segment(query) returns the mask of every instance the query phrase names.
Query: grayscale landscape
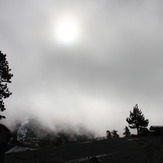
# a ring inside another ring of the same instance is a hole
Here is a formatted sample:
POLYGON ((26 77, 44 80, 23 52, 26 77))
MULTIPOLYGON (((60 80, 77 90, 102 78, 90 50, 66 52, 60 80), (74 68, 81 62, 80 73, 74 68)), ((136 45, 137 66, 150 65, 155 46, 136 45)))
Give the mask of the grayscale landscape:
POLYGON ((20 162, 43 163, 65 162, 70 163, 81 162, 104 163, 109 162, 158 163, 163 162, 162 154, 163 130, 163 99, 163 48, 162 44, 163 40, 163 0, 29 0, 25 1, 19 0, 0 0, 0 163, 20 162))

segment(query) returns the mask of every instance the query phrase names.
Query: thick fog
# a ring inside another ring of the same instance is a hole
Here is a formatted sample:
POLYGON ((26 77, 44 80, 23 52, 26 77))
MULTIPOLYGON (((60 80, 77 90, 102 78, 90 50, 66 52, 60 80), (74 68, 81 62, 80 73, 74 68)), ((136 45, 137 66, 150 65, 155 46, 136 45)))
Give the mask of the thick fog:
POLYGON ((111 130, 116 129, 121 134, 124 128, 127 124, 126 119, 135 104, 138 104, 147 119, 149 119, 149 125, 163 125, 163 99, 163 48, 162 44, 163 40, 163 2, 159 0, 82 0, 78 1, 74 0, 30 0, 26 1, 18 0, 0 0, 0 50, 7 55, 10 67, 14 75, 12 82, 9 86, 12 96, 5 100, 7 110, 3 114, 7 117, 3 122, 11 128, 16 122, 30 118, 38 119, 42 125, 51 129, 55 129, 58 124, 64 128, 68 125, 76 127, 83 126, 96 131, 101 135, 105 135, 106 130, 111 130), (77 23, 79 30, 79 35, 75 43, 70 45, 65 45, 58 42, 55 38, 55 31, 58 21, 66 16, 70 17, 77 23))

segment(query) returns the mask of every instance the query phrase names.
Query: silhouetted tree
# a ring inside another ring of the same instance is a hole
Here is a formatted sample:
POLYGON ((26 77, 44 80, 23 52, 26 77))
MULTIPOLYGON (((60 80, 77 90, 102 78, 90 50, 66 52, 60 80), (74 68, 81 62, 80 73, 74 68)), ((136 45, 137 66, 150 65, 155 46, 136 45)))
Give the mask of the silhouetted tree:
POLYGON ((119 138, 119 135, 116 133, 119 131, 114 130, 111 132, 112 138, 119 138))
POLYGON ((123 129, 125 130, 123 134, 125 137, 129 137, 131 134, 131 133, 128 127, 127 126, 123 129))
POLYGON ((144 115, 143 115, 141 110, 138 108, 138 104, 137 104, 133 107, 133 111, 131 112, 130 110, 130 114, 128 118, 126 118, 126 120, 128 123, 130 128, 133 129, 137 129, 137 134, 139 134, 140 129, 148 126, 149 120, 147 119, 145 119, 144 115))
MULTIPOLYGON (((7 83, 11 83, 11 79, 13 75, 13 74, 10 73, 11 69, 9 69, 8 61, 6 59, 6 54, 3 54, 0 50, 0 110, 2 113, 5 109, 6 110, 4 103, 4 99, 9 97, 11 94, 11 93, 8 88, 7 83)), ((5 118, 5 116, 1 115, 0 114, 0 119, 5 118)))
POLYGON ((112 137, 111 134, 111 133, 108 129, 106 132, 106 138, 109 139, 112 137))

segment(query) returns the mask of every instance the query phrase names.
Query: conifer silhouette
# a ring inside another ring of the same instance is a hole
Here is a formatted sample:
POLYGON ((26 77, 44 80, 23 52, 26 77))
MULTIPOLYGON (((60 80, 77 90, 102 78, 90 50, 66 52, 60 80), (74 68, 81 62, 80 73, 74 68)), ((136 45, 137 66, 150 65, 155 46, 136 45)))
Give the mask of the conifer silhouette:
POLYGON ((144 115, 143 115, 141 110, 138 108, 138 104, 137 104, 133 107, 133 111, 131 112, 130 110, 130 114, 128 118, 126 118, 126 120, 128 123, 130 128, 133 129, 137 129, 137 136, 139 133, 140 129, 148 126, 149 120, 147 119, 145 119, 144 115))
POLYGON ((125 130, 123 134, 125 137, 129 137, 131 134, 131 133, 128 127, 126 125, 124 129, 125 130))
MULTIPOLYGON (((11 79, 13 75, 13 74, 10 73, 11 69, 9 69, 8 61, 6 59, 6 54, 3 54, 0 50, 0 110, 2 113, 5 109, 6 110, 4 103, 4 99, 9 97, 12 93, 10 92, 8 88, 7 83, 11 83, 11 79)), ((1 115, 0 114, 0 119, 5 118, 6 118, 5 116, 1 115)))

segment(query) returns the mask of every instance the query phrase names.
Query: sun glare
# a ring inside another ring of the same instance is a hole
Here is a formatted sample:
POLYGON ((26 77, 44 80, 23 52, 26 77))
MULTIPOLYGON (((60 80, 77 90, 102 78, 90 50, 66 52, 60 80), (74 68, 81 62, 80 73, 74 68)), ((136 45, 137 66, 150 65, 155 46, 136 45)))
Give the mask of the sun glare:
POLYGON ((56 28, 55 34, 56 36, 57 41, 63 44, 71 44, 75 43, 78 37, 79 31, 79 29, 76 23, 70 20, 63 20, 59 22, 56 28))

